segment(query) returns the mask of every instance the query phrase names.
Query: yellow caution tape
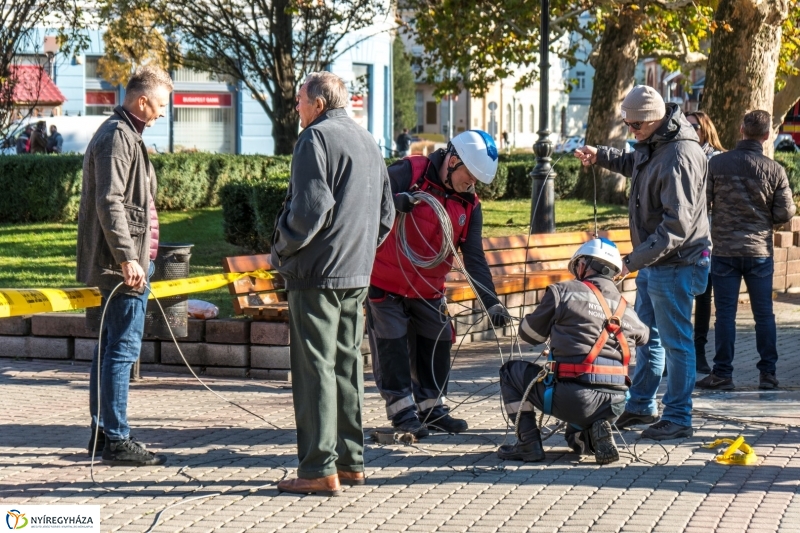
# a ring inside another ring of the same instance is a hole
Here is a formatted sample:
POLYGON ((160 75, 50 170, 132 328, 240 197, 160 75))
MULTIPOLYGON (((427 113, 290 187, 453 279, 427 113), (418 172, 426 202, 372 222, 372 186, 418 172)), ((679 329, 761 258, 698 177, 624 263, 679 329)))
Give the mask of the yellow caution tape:
MULTIPOLYGON (((0 289, 0 318, 46 312, 88 308, 101 305, 101 294, 98 288, 75 288, 73 289, 0 289)), ((263 279, 271 279, 273 275, 263 270, 241 273, 229 273, 174 280, 152 282, 150 298, 162 298, 199 292, 216 289, 248 276, 263 279)))
POLYGON ((751 465, 757 462, 758 458, 753 449, 749 445, 745 443, 743 435, 735 439, 727 439, 729 438, 718 439, 711 443, 703 446, 704 448, 713 449, 723 444, 729 444, 728 448, 722 454, 715 457, 716 462, 725 465, 751 465))

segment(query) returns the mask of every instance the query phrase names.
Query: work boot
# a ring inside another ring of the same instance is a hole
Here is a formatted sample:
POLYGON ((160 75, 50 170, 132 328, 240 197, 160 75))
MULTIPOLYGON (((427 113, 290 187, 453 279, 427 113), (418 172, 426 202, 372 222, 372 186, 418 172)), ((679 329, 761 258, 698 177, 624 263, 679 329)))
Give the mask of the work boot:
POLYGON ((393 429, 397 432, 409 433, 414 435, 418 439, 419 439, 429 436, 429 428, 424 424, 415 416, 415 417, 406 420, 397 424, 393 423, 393 429))
POLYGON ((346 485, 350 486, 359 485, 365 485, 365 476, 364 472, 355 472, 339 470, 337 468, 337 476, 341 485, 346 485))
POLYGON ((695 385, 698 388, 710 390, 733 390, 735 387, 731 377, 720 377, 713 373, 711 373, 701 380, 697 381, 695 385))
POLYGON ((641 437, 659 441, 690 437, 693 435, 693 428, 690 426, 683 426, 667 420, 660 420, 642 432, 641 437))
POLYGON ((759 379, 759 389, 765 390, 769 390, 774 389, 778 387, 779 383, 774 373, 769 373, 761 372, 759 379))
POLYGON ((454 418, 448 414, 445 415, 433 420, 428 423, 428 426, 431 431, 455 434, 461 433, 468 430, 468 423, 464 420, 454 418))
POLYGON ((114 466, 145 466, 160 465, 166 463, 166 456, 162 455, 157 455, 146 450, 144 446, 131 438, 127 438, 122 440, 116 440, 106 439, 102 455, 102 462, 107 465, 114 466))
POLYGON ((591 437, 595 455, 596 463, 602 465, 611 463, 619 460, 619 453, 616 447, 610 423, 606 420, 596 420, 591 427, 591 437))
POLYGON ((621 429, 632 426, 639 425, 652 424, 658 421, 659 417, 656 415, 641 415, 632 413, 626 410, 616 421, 614 424, 621 429))
POLYGON ((530 432, 526 435, 524 440, 521 440, 514 444, 506 444, 499 447, 497 451, 498 457, 502 460, 508 460, 528 462, 539 462, 545 459, 545 454, 543 449, 540 431, 536 428, 534 432, 530 432))

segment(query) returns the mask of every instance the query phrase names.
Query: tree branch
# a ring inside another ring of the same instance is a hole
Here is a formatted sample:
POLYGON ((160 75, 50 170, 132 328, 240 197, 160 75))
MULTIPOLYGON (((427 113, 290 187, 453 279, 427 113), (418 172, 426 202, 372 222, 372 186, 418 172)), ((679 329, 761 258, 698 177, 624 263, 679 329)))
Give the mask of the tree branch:
MULTIPOLYGON (((800 74, 787 77, 785 86, 775 94, 774 99, 772 112, 773 128, 778 128, 791 108, 800 100, 800 74)), ((800 68, 800 56, 794 64, 794 68, 800 68)))

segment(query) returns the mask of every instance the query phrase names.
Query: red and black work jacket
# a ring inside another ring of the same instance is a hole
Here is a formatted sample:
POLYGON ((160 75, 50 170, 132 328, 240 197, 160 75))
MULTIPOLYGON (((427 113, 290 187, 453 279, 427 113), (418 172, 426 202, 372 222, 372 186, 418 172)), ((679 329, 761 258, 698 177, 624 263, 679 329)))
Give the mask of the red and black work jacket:
POLYGON ((556 378, 560 381, 574 381, 591 385, 622 389, 626 388, 626 374, 623 370, 624 352, 633 353, 636 347, 645 344, 649 337, 649 328, 643 324, 631 306, 626 305, 619 319, 620 335, 615 334, 615 327, 611 327, 597 295, 586 283, 593 285, 603 297, 611 313, 615 315, 620 306, 621 295, 611 279, 600 276, 592 276, 583 281, 575 280, 557 283, 549 286, 540 304, 534 312, 525 316, 520 325, 519 333, 522 339, 534 345, 544 343, 549 336, 551 353, 557 369, 561 365, 563 371, 556 370, 556 378), (607 332, 605 341, 590 363, 586 360, 605 329, 607 332), (619 342, 623 338, 627 346, 625 351, 619 342), (608 370, 601 367, 611 367, 615 369, 608 370))
MULTIPOLYGON (((389 172, 393 193, 424 191, 429 193, 443 204, 453 227, 453 245, 455 249, 462 249, 465 265, 470 275, 491 292, 481 291, 480 297, 488 307, 498 303, 480 239, 481 214, 477 195, 466 193, 456 193, 443 187, 438 176, 438 166, 443 164, 443 153, 439 151, 429 156, 409 156, 391 166, 389 172), (478 231, 470 231, 471 226, 477 221, 478 231)), ((427 269, 414 266, 402 251, 397 235, 397 228, 400 220, 396 219, 394 227, 377 252, 370 281, 371 285, 392 293, 411 298, 437 299, 443 296, 446 277, 453 265, 452 254, 438 266, 427 269)), ((408 246, 420 256, 430 257, 436 254, 440 248, 444 234, 439 220, 431 206, 421 201, 405 218, 405 232, 408 246)))

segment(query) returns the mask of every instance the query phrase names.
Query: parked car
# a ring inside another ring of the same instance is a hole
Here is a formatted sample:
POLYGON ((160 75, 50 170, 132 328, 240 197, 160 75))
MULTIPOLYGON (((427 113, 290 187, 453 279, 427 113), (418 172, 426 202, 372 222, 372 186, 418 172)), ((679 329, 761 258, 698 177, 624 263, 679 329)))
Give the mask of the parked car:
POLYGON ((800 148, 796 145, 793 138, 791 134, 783 133, 777 135, 774 141, 774 152, 800 152, 800 148))

